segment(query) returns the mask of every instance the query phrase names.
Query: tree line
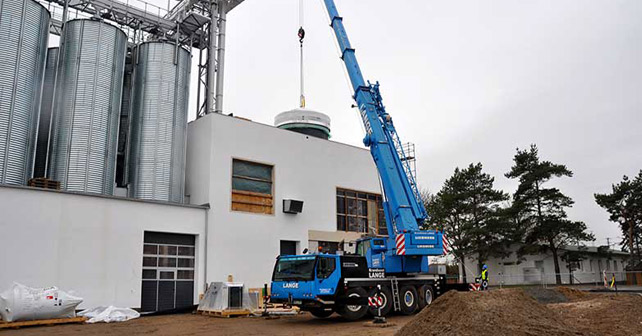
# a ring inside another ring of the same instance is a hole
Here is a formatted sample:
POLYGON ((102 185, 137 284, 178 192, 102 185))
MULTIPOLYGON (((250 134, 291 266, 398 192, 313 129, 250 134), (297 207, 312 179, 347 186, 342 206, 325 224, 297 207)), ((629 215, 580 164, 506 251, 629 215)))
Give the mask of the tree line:
MULTIPOLYGON (((557 284, 561 283, 560 259, 570 263, 580 258, 577 251, 564 251, 563 247, 569 245, 581 246, 586 242, 595 240, 594 234, 588 232, 586 223, 569 219, 566 210, 574 204, 573 200, 548 182, 555 179, 573 176, 573 172, 564 165, 541 160, 537 146, 532 144, 528 149, 518 149, 513 159, 513 165, 504 177, 518 181, 518 187, 512 195, 494 188, 494 177, 483 171, 482 163, 472 164, 463 169, 456 168, 452 176, 446 180, 440 191, 435 194, 421 192, 430 217, 424 227, 443 231, 451 245, 451 252, 466 270, 466 257, 477 256, 478 268, 491 257, 507 257, 510 253, 509 247, 514 244, 518 245, 517 255, 521 257, 528 254, 551 253, 553 257, 557 284)), ((611 221, 618 222, 625 238, 622 244, 631 252, 632 260, 634 255, 640 260, 640 244, 642 240, 642 172, 633 180, 625 176, 623 181, 614 185, 612 194, 595 194, 596 202, 609 212, 611 221)))

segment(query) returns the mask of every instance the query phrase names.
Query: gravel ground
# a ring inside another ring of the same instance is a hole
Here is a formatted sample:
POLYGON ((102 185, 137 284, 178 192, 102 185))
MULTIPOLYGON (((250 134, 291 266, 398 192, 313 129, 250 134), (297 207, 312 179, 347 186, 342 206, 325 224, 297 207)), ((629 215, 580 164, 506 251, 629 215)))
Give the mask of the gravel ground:
POLYGON ((352 322, 348 322, 335 315, 327 319, 317 319, 306 312, 297 316, 268 319, 257 317, 220 318, 193 314, 186 314, 144 317, 121 323, 76 324, 52 326, 32 327, 13 330, 0 331, 1 336, 23 335, 45 336, 54 335, 129 335, 215 335, 219 336, 264 335, 314 335, 325 336, 346 335, 354 336, 366 334, 379 336, 392 335, 406 323, 411 320, 413 316, 393 316, 387 319, 397 325, 387 328, 375 328, 363 326, 368 319, 352 322))

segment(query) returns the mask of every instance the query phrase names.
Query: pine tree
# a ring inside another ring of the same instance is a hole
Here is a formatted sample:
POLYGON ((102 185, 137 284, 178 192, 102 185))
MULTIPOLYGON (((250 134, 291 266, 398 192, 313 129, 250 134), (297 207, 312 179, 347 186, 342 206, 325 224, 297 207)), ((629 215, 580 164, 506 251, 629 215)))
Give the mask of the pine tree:
POLYGON ((466 256, 474 255, 478 256, 479 266, 491 256, 500 254, 504 251, 503 220, 502 222, 500 203, 507 200, 509 196, 503 192, 493 189, 494 178, 482 171, 482 163, 471 164, 465 169, 456 168, 452 177, 447 180, 442 188, 427 206, 430 217, 430 224, 437 229, 443 230, 450 243, 452 252, 462 265, 464 278, 466 266, 465 261, 466 256))
POLYGON ((623 235, 623 239, 621 243, 624 249, 629 251, 630 255, 630 263, 633 264, 642 260, 642 252, 640 246, 642 239, 642 169, 636 178, 632 180, 625 175, 622 181, 617 184, 612 185, 612 192, 609 194, 594 194, 597 204, 604 208, 610 215, 610 220, 619 224, 623 235))
POLYGON ((554 187, 547 188, 543 185, 554 177, 572 177, 572 173, 565 165, 555 164, 549 161, 540 161, 536 145, 532 145, 528 150, 517 150, 511 170, 504 175, 508 178, 519 179, 519 186, 513 196, 513 213, 516 217, 523 235, 523 245, 519 252, 521 254, 535 253, 548 251, 553 255, 557 284, 561 284, 561 273, 559 261, 559 251, 562 246, 583 241, 594 241, 594 236, 587 232, 586 224, 582 222, 569 220, 565 209, 573 206, 573 200, 554 187))

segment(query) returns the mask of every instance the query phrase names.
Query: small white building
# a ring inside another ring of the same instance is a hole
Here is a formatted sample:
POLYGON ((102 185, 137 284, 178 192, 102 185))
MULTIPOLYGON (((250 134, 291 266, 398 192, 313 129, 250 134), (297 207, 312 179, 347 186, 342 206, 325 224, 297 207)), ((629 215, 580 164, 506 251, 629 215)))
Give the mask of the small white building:
MULTIPOLYGON (((567 251, 578 251, 578 246, 568 246, 561 249, 558 254, 562 284, 602 284, 604 270, 610 280, 614 273, 617 281, 625 281, 627 277, 624 273, 627 259, 629 254, 625 252, 603 248, 593 247, 586 247, 581 249, 582 255, 580 261, 569 264, 561 258, 562 254, 567 251)), ((520 258, 516 254, 518 246, 512 246, 510 256, 503 258, 492 257, 485 262, 489 270, 489 285, 493 286, 506 285, 545 284, 555 284, 556 280, 553 254, 547 253, 532 255, 525 255, 520 258)), ((471 283, 480 273, 477 257, 471 257, 466 259, 465 268, 466 280, 471 283)), ((462 267, 460 263, 460 274, 462 274, 462 267)))
POLYGON ((188 127, 186 178, 186 205, 22 187, 0 186, 0 291, 15 281, 32 287, 57 286, 84 298, 82 308, 110 305, 156 310, 170 309, 196 303, 207 283, 226 280, 229 274, 249 288, 260 287, 269 282, 277 254, 301 253, 306 248, 313 250, 320 246, 325 250, 350 249, 350 243, 366 232, 386 233, 381 204, 381 193, 376 168, 368 150, 220 114, 209 114, 191 122, 188 127), (286 213, 283 200, 303 201, 301 212, 286 213))

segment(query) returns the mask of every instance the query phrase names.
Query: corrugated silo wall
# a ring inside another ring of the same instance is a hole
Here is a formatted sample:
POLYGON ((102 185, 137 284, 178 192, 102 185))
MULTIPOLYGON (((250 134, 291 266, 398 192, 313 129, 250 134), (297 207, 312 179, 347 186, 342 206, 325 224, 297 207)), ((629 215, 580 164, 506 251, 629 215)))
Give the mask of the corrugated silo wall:
POLYGON ((60 181, 62 188, 68 190, 113 195, 115 175, 118 129, 127 41, 125 33, 112 25, 96 20, 69 20, 65 25, 63 33, 63 42, 60 52, 61 61, 59 65, 54 114, 53 144, 49 170, 51 179, 60 181))
POLYGON ((38 130, 38 136, 34 172, 34 177, 45 177, 46 173, 46 163, 49 150, 49 140, 51 121, 53 96, 54 92, 54 85, 56 69, 56 64, 59 51, 59 47, 48 48, 45 70, 40 111, 40 118, 38 130))
POLYGON ((50 15, 42 5, 32 0, 0 0, 0 184, 13 184, 24 185, 32 175, 36 146, 36 138, 47 47, 50 15))
POLYGON ((133 94, 130 118, 131 124, 131 140, 129 162, 129 197, 176 202, 183 202, 185 178, 185 160, 190 68, 191 59, 188 51, 167 42, 147 42, 138 46, 134 54, 133 94))

